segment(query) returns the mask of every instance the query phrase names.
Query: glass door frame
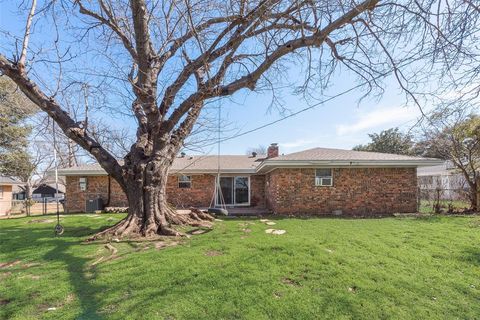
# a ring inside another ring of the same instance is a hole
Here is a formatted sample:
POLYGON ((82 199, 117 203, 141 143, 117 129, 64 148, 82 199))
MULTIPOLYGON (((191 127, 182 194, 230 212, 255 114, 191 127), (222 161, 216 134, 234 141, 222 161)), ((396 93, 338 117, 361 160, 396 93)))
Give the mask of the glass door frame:
MULTIPOLYGON (((231 174, 233 175, 220 175, 219 179, 224 178, 233 178, 233 186, 232 190, 233 200, 234 204, 225 204, 225 206, 229 207, 250 206, 251 198, 251 182, 250 175, 235 175, 231 174), (246 203, 240 203, 238 204, 236 203, 235 180, 236 177, 247 178, 248 182, 248 202, 246 203)), ((221 205, 218 201, 218 197, 217 193, 218 191, 216 187, 217 180, 216 176, 214 181, 215 195, 215 206, 217 207, 221 205)))

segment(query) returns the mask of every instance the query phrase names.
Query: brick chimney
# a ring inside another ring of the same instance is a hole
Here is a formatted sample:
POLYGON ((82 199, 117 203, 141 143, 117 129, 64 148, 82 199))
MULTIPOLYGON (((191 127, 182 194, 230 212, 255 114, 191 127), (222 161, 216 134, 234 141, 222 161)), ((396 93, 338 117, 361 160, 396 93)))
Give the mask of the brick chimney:
POLYGON ((277 143, 271 143, 267 150, 267 158, 273 158, 278 156, 279 154, 279 148, 277 143))

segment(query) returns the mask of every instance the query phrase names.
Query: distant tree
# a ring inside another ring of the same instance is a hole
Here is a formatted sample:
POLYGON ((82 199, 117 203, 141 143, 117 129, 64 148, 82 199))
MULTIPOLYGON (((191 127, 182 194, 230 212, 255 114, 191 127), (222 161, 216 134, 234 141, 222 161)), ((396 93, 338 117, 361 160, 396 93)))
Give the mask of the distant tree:
POLYGON ((414 152, 414 146, 415 144, 412 135, 403 133, 397 128, 389 128, 391 129, 384 130, 379 133, 372 133, 367 135, 371 138, 371 142, 365 145, 358 145, 353 148, 353 150, 358 151, 365 151, 385 153, 399 154, 404 155, 412 155, 414 152))
POLYGON ((17 87, 15 83, 6 77, 0 77, 0 174, 11 176, 20 177, 27 171, 31 170, 31 163, 29 155, 27 151, 28 145, 28 137, 31 131, 31 127, 25 122, 35 111, 33 105, 23 94, 17 87))
POLYGON ((432 156, 444 159, 450 161, 464 177, 469 187, 469 196, 472 210, 478 210, 478 193, 480 174, 480 115, 468 113, 463 109, 459 108, 454 112, 438 111, 432 114, 424 131, 423 137, 419 143, 422 147, 424 151, 423 156, 432 156))
POLYGON ((246 154, 249 155, 250 155, 254 152, 259 155, 266 155, 267 151, 267 147, 263 145, 259 145, 256 147, 251 147, 246 150, 246 154))

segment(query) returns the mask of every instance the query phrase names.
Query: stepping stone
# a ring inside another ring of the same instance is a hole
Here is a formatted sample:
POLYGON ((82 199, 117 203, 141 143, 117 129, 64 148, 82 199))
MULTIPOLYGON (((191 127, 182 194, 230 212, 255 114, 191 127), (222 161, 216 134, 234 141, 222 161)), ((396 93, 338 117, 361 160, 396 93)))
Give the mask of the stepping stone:
POLYGON ((261 219, 258 221, 262 222, 266 222, 270 220, 266 219, 261 219))
POLYGON ((271 233, 277 235, 281 235, 286 233, 286 230, 275 230, 271 233))
POLYGON ((209 256, 218 256, 223 255, 223 252, 215 250, 210 250, 204 253, 206 254, 204 255, 209 256))
POLYGON ((272 221, 268 221, 267 223, 266 221, 266 225, 271 225, 269 226, 276 225, 276 223, 272 221))
POLYGON ((275 232, 275 229, 267 229, 266 228, 265 233, 269 234, 273 233, 274 230, 275 232))

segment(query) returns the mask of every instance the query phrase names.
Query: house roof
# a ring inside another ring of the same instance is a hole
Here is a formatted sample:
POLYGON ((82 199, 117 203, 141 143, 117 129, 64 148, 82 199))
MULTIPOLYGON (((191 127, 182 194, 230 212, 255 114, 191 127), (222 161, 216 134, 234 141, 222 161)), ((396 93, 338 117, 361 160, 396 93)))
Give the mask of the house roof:
POLYGON ((15 185, 22 184, 22 182, 12 177, 4 176, 0 176, 0 185, 15 185))
POLYGON ((201 173, 208 172, 216 173, 218 169, 219 164, 222 172, 228 172, 237 173, 239 172, 254 173, 256 169, 262 162, 265 158, 265 156, 256 156, 256 157, 244 155, 225 155, 219 156, 207 155, 205 156, 188 156, 176 158, 172 166, 171 171, 175 173, 188 172, 196 173, 197 172, 201 173))
MULTIPOLYGON (((299 152, 283 155, 268 159, 264 156, 234 155, 222 155, 219 157, 215 155, 204 155, 177 157, 174 162, 170 171, 172 173, 216 173, 218 169, 218 160, 220 160, 221 173, 264 173, 279 167, 312 167, 317 166, 336 167, 416 167, 437 165, 442 164, 441 160, 430 158, 425 158, 391 154, 324 148, 315 148, 299 152)), ((106 172, 97 164, 61 169, 59 169, 59 175, 106 175, 106 172)))
POLYGON ((417 167, 437 165, 443 162, 438 159, 417 157, 393 154, 338 149, 326 148, 315 148, 276 157, 265 160, 257 169, 257 172, 264 173, 280 167, 348 167, 417 167))
POLYGON ((350 150, 327 148, 314 148, 306 150, 276 157, 275 160, 328 160, 333 161, 337 160, 350 161, 367 161, 372 160, 376 161, 381 160, 397 161, 408 160, 424 160, 429 158, 416 157, 394 154, 350 150))
MULTIPOLYGON (((32 194, 54 194, 56 191, 55 184, 42 184, 33 190, 32 194)), ((65 186, 64 186, 60 184, 58 186, 58 193, 65 193, 65 186)))
MULTIPOLYGON (((177 157, 174 162, 170 170, 171 173, 214 173, 218 172, 218 160, 220 160, 221 173, 255 173, 256 169, 265 158, 265 156, 258 156, 254 157, 246 155, 223 155, 219 157, 215 155, 204 155, 177 157)), ((69 168, 59 169, 58 171, 59 175, 76 176, 83 175, 106 175, 106 173, 99 164, 89 164, 69 168)))

